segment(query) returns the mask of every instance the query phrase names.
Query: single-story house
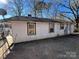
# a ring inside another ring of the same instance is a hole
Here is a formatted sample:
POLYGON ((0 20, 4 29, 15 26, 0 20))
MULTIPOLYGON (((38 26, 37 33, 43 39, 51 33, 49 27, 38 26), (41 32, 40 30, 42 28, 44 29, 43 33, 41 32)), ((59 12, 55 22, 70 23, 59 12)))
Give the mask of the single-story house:
POLYGON ((53 20, 53 19, 42 18, 38 18, 29 16, 28 17, 22 16, 21 17, 15 16, 16 17, 12 17, 8 19, 7 18, 7 23, 10 23, 12 28, 13 35, 15 39, 15 43, 17 43, 27 41, 35 40, 47 38, 54 37, 58 36, 65 35, 73 33, 74 29, 74 23, 70 21, 57 19, 53 20))

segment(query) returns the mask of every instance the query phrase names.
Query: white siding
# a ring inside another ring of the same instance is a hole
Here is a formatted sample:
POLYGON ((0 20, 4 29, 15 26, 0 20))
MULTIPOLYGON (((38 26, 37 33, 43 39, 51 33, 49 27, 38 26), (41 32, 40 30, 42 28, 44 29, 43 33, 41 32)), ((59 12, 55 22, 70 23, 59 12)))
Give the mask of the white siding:
POLYGON ((75 27, 73 23, 71 26, 71 33, 75 32, 74 31, 74 29, 75 27))
MULTIPOLYGON (((62 31, 60 28, 60 23, 55 23, 55 27, 54 25, 55 29, 54 27, 54 32, 51 32, 50 34, 49 29, 49 23, 47 22, 36 22, 36 35, 27 35, 27 22, 25 21, 26 22, 22 21, 15 21, 11 22, 12 24, 12 28, 15 39, 16 44, 17 42, 21 42, 28 41, 41 39, 45 38, 54 37, 58 35, 64 35, 64 28, 62 31)), ((67 26, 65 25, 64 25, 65 27, 67 26)), ((72 28, 73 30, 73 25, 72 28)), ((73 31, 72 30, 72 32, 73 32, 73 31)))
POLYGON ((25 23, 27 22, 22 22, 16 21, 18 22, 12 22, 12 27, 13 35, 15 39, 15 42, 22 42, 27 40, 25 39, 26 37, 27 28, 26 30, 26 24, 25 23))
MULTIPOLYGON (((60 23, 55 23, 55 31, 59 37, 59 35, 64 35, 64 29, 60 29, 60 23)), ((64 26, 65 28, 65 25, 64 26)))

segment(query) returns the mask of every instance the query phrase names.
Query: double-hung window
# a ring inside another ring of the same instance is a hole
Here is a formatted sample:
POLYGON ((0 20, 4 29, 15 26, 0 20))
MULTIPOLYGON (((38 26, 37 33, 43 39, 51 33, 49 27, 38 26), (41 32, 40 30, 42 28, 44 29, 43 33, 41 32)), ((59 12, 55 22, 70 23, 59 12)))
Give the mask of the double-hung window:
POLYGON ((55 23, 51 22, 49 24, 49 32, 54 32, 54 24, 55 23))
POLYGON ((35 35, 36 33, 36 23, 34 22, 28 22, 27 25, 27 34, 30 35, 35 35))
POLYGON ((60 23, 60 29, 64 29, 64 23, 60 23))

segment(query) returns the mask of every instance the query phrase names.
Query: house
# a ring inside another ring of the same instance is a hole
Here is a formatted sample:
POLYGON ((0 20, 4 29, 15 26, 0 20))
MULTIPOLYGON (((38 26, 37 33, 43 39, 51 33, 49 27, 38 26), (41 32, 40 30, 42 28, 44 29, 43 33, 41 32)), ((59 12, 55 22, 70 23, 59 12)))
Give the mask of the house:
POLYGON ((42 18, 38 18, 29 16, 28 17, 22 16, 21 17, 15 16, 16 17, 12 17, 8 19, 7 18, 7 23, 10 23, 12 28, 13 35, 15 39, 15 43, 17 43, 27 41, 35 40, 47 38, 54 37, 58 36, 65 35, 73 33, 74 29, 74 23, 70 21, 57 19, 53 20, 53 19, 42 18))

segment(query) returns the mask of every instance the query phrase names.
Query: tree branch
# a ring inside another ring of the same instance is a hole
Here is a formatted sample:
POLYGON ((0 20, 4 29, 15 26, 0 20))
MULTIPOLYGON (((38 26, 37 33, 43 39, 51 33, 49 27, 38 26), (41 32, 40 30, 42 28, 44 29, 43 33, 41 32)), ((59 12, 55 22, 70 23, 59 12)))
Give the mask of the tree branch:
POLYGON ((73 14, 76 20, 76 18, 77 18, 75 13, 76 11, 74 13, 74 9, 72 7, 70 2, 72 1, 69 0, 69 5, 70 9, 73 14))
POLYGON ((66 4, 60 3, 59 2, 60 5, 70 10, 71 10, 72 13, 74 16, 76 20, 77 16, 75 13, 77 13, 75 9, 72 7, 70 2, 72 1, 69 0, 69 6, 64 5, 66 4))
POLYGON ((73 19, 72 19, 69 17, 65 15, 61 14, 60 15, 72 21, 73 23, 73 19))
POLYGON ((72 15, 72 12, 60 11, 60 13, 71 13, 72 15))

